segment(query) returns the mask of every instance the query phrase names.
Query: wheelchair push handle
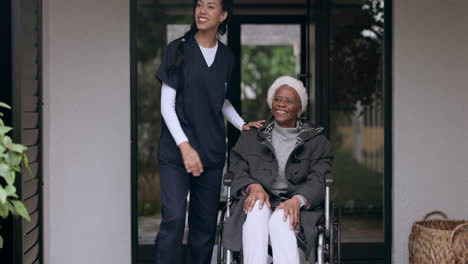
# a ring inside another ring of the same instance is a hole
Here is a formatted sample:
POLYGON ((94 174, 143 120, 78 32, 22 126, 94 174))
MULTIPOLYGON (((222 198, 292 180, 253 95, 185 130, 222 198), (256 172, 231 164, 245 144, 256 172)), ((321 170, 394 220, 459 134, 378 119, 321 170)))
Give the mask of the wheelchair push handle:
POLYGON ((334 184, 335 180, 331 177, 327 177, 325 181, 327 187, 328 187, 334 184))

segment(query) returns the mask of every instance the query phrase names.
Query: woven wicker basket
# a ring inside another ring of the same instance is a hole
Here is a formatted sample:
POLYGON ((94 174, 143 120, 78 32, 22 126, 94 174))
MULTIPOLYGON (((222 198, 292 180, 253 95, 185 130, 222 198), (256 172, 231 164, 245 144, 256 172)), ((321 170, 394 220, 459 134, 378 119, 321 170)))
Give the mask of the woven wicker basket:
POLYGON ((438 211, 434 211, 425 215, 423 219, 414 223, 412 229, 409 239, 410 264, 468 264, 468 221, 464 220, 457 220, 449 219, 445 213, 438 211), (432 215, 441 215, 445 219, 427 219, 432 215))

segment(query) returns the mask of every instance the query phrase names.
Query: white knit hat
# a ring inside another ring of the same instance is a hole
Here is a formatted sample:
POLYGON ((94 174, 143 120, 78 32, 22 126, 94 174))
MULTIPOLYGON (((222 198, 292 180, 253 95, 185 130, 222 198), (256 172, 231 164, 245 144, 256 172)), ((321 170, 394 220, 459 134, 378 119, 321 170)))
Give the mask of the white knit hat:
POLYGON ((302 109, 301 114, 305 112, 307 108, 308 98, 307 92, 302 82, 301 81, 289 76, 284 76, 277 78, 270 87, 268 91, 267 98, 267 102, 271 110, 272 106, 272 102, 275 94, 278 88, 284 85, 290 86, 291 87, 295 89, 299 96, 301 101, 302 109))

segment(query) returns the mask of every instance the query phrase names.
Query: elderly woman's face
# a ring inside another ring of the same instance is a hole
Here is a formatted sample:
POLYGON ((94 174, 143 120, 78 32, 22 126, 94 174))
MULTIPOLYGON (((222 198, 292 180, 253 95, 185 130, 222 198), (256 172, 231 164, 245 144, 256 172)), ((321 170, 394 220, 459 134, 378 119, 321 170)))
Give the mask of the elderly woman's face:
POLYGON ((276 121, 281 127, 295 127, 297 118, 301 113, 302 108, 300 98, 298 94, 295 89, 286 85, 284 85, 278 88, 273 98, 272 105, 272 111, 276 121))

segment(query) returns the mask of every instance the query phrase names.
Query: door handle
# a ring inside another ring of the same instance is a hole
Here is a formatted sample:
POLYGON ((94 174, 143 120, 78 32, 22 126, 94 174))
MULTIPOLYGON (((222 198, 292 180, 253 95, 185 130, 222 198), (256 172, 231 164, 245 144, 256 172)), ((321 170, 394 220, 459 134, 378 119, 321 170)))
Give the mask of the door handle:
POLYGON ((300 80, 301 79, 303 78, 306 79, 311 77, 311 74, 309 73, 299 73, 296 78, 300 80))

